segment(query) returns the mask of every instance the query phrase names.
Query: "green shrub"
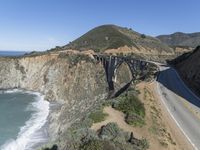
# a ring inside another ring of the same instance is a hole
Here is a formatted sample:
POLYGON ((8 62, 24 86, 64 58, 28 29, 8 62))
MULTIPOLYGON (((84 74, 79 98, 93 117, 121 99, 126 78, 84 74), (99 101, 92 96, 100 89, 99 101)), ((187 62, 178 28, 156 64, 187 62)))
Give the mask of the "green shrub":
POLYGON ((145 34, 141 34, 141 38, 146 38, 146 35, 145 34))
POLYGON ((109 114, 103 113, 103 110, 101 109, 99 110, 98 110, 94 112, 92 112, 89 116, 89 118, 93 120, 94 123, 100 122, 105 120, 105 117, 109 114))
POLYGON ((147 139, 144 139, 144 138, 140 140, 140 143, 142 150, 145 150, 149 148, 149 141, 148 143, 147 139))
POLYGON ((87 62, 92 62, 92 63, 95 61, 88 56, 83 54, 72 54, 62 53, 64 52, 60 53, 58 57, 61 58, 67 59, 69 62, 70 63, 73 65, 75 65, 79 62, 83 60, 87 62))
POLYGON ((46 148, 42 148, 42 150, 58 150, 58 147, 55 143, 51 148, 47 148, 46 146, 46 148))
POLYGON ((103 150, 103 143, 99 140, 92 140, 88 142, 89 143, 84 144, 82 148, 79 149, 82 150, 103 150))
POLYGON ((125 141, 124 137, 121 130, 120 129, 116 123, 108 123, 107 125, 103 126, 102 125, 99 135, 103 140, 107 139, 105 140, 113 140, 117 138, 117 139, 122 138, 124 139, 119 141, 125 141))
POLYGON ((117 109, 127 114, 129 113, 132 114, 130 113, 135 113, 140 116, 143 117, 145 116, 145 111, 144 104, 136 97, 132 95, 131 96, 129 95, 125 96, 122 96, 120 99, 117 109))
POLYGON ((119 97, 119 99, 118 103, 114 104, 113 107, 118 110, 121 111, 126 114, 125 121, 129 124, 136 126, 141 126, 145 124, 144 118, 145 116, 145 110, 144 105, 138 98, 133 95, 126 95, 119 97))
POLYGON ((145 122, 143 118, 135 113, 128 113, 125 118, 125 120, 128 124, 141 127, 145 124, 145 122))

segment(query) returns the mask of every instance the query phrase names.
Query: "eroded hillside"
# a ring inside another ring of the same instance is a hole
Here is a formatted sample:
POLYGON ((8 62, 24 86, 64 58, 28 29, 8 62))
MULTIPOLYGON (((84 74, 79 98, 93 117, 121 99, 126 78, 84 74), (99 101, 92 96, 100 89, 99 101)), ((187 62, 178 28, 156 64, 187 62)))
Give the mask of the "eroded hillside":
POLYGON ((179 72, 182 77, 186 82, 188 86, 192 88, 197 94, 200 94, 200 68, 199 70, 200 64, 200 59, 199 61, 200 55, 200 47, 197 47, 195 50, 189 53, 186 53, 181 56, 177 58, 171 62, 176 68, 179 72))
POLYGON ((46 54, 47 55, 35 56, 30 56, 19 58, 0 58, 0 88, 3 89, 15 88, 19 88, 41 92, 45 95, 45 99, 50 101, 55 102, 60 106, 55 118, 54 115, 50 115, 52 124, 49 128, 53 130, 50 133, 53 138, 55 138, 69 126, 71 122, 80 117, 85 112, 92 108, 97 103, 105 99, 107 94, 106 89, 107 86, 104 73, 104 68, 90 60, 90 57, 80 55, 46 54))
MULTIPOLYGON (((68 51, 64 52, 55 52, 39 54, 33 54, 20 57, 0 57, 0 89, 9 89, 18 88, 40 92, 40 93, 44 94, 46 100, 50 101, 52 105, 52 110, 49 115, 48 128, 49 130, 50 142, 56 143, 61 150, 65 150, 66 146, 70 146, 70 138, 65 135, 72 136, 73 133, 68 134, 69 130, 68 130, 74 122, 79 122, 90 112, 105 101, 108 97, 109 92, 108 89, 108 85, 104 68, 101 62, 96 62, 92 54, 83 53, 75 51, 68 51)), ((126 66, 122 65, 123 74, 118 74, 117 83, 122 86, 126 80, 130 81, 132 78, 126 66)), ((72 150, 71 146, 70 150, 72 150)))

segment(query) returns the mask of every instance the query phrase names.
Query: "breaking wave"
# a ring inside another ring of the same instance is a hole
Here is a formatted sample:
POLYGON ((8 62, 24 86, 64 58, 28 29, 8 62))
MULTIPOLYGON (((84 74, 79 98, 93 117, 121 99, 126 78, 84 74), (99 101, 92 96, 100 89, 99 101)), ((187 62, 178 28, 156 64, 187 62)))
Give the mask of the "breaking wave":
POLYGON ((11 93, 20 92, 28 94, 32 94, 36 96, 35 101, 31 103, 31 105, 26 108, 29 110, 31 110, 30 109, 34 111, 31 116, 31 118, 27 121, 26 122, 24 126, 20 128, 20 131, 16 139, 11 139, 7 141, 4 145, 0 147, 1 150, 35 150, 34 146, 35 147, 39 143, 44 143, 47 141, 48 135, 47 130, 45 133, 45 130, 41 130, 44 126, 47 121, 47 119, 49 112, 49 102, 48 102, 44 100, 44 96, 39 93, 35 92, 26 91, 15 89, 13 90, 8 90, 3 92, 7 93, 11 93))

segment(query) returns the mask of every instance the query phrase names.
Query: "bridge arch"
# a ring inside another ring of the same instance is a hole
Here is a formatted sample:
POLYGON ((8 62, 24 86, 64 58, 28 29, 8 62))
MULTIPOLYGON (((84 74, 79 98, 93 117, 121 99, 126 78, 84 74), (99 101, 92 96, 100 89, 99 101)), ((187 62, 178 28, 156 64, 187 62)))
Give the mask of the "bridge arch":
POLYGON ((117 97, 118 96, 123 92, 128 89, 132 82, 140 77, 144 76, 147 72, 148 68, 148 63, 142 60, 125 57, 117 56, 99 55, 94 55, 95 60, 99 62, 100 61, 104 68, 105 69, 106 77, 108 85, 109 93, 109 98, 117 97), (120 88, 118 89, 116 89, 114 83, 116 75, 116 73, 119 68, 122 64, 126 64, 128 67, 132 75, 132 76, 129 82, 128 80, 127 83, 120 88))

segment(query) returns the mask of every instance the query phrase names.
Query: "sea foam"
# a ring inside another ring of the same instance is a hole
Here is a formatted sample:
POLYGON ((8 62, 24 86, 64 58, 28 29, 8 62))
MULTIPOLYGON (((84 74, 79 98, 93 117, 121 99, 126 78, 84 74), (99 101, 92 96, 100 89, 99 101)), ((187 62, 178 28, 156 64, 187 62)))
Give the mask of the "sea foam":
POLYGON ((36 97, 35 101, 26 109, 30 109, 35 111, 34 112, 31 116, 31 118, 27 121, 26 122, 24 126, 20 128, 20 132, 19 132, 17 137, 15 140, 11 139, 7 141, 4 145, 0 147, 1 150, 35 150, 35 146, 39 144, 37 143, 45 143, 47 139, 47 132, 41 131, 42 127, 44 126, 47 121, 47 119, 49 112, 49 102, 48 102, 44 100, 44 96, 39 93, 35 92, 26 91, 14 89, 14 90, 3 91, 7 93, 20 92, 28 94, 34 94, 36 97), (44 134, 45 132, 45 136, 44 134))

